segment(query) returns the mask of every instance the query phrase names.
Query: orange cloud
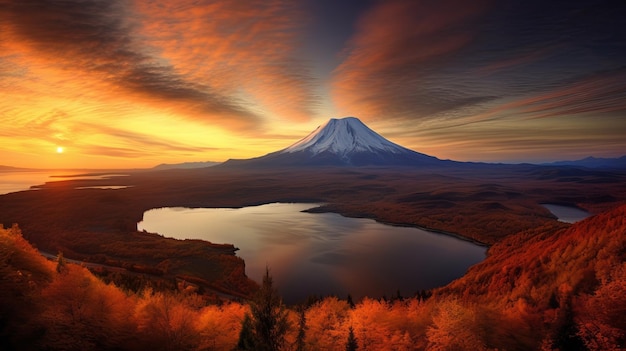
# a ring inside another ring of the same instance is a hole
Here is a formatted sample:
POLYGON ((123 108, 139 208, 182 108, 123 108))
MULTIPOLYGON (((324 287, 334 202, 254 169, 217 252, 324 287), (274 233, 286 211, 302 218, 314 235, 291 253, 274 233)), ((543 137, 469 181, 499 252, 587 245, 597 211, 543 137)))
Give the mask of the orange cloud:
POLYGON ((626 109, 625 72, 623 66, 623 41, 619 40, 623 27, 617 24, 619 16, 611 6, 565 2, 548 3, 537 1, 522 3, 503 1, 468 2, 449 0, 435 2, 425 1, 392 0, 378 2, 361 17, 354 35, 345 48, 343 60, 334 72, 332 96, 342 114, 359 116, 380 132, 411 148, 442 157, 465 160, 500 160, 511 159, 552 157, 556 155, 587 156, 596 152, 615 155, 626 146, 619 135, 626 132, 624 120, 618 117, 626 109))
POLYGON ((159 48, 160 56, 171 64, 176 71, 196 82, 204 82, 216 91, 240 98, 244 105, 272 113, 282 118, 302 121, 310 118, 316 105, 316 98, 313 93, 313 79, 307 70, 305 62, 297 57, 299 32, 305 17, 303 12, 291 1, 276 0, 260 1, 241 2, 221 1, 160 1, 136 3, 137 12, 150 19, 142 26, 140 32, 152 46, 159 48))
POLYGON ((24 165, 18 154, 41 155, 52 146, 62 144, 72 148, 64 155, 66 160, 79 153, 87 157, 109 155, 113 161, 128 163, 130 159, 143 155, 140 162, 176 161, 175 154, 182 158, 223 160, 229 157, 251 157, 262 151, 245 138, 258 138, 272 130, 274 121, 306 121, 312 116, 318 99, 313 93, 315 83, 308 73, 306 63, 298 57, 299 34, 306 15, 290 1, 202 1, 44 0, 0 0, 0 92, 4 98, 0 102, 0 143, 13 153, 2 155, 5 163, 24 165), (238 145, 242 148, 231 150, 229 145, 238 145))
MULTIPOLYGON (((475 2, 469 3, 460 1, 427 2, 398 0, 381 2, 375 6, 360 20, 356 34, 346 50, 346 58, 336 70, 333 85, 333 94, 335 102, 342 111, 366 118, 395 118, 417 113, 432 114, 450 108, 451 99, 437 96, 426 90, 426 85, 433 84, 428 79, 433 70, 443 67, 445 62, 455 53, 471 42, 474 33, 468 29, 468 24, 477 20, 486 7, 485 2, 475 2)), ((461 105, 477 102, 475 97, 455 96, 453 104, 461 105)), ((488 99, 491 97, 482 97, 477 100, 488 99)))
POLYGON ((623 84, 626 79, 626 69, 618 69, 605 72, 593 74, 562 86, 557 86, 545 91, 537 93, 530 93, 514 98, 509 98, 507 102, 495 102, 486 107, 479 113, 468 115, 455 122, 464 125, 492 120, 513 118, 525 120, 560 117, 565 118, 586 113, 602 114, 607 112, 626 111, 626 89, 623 84))
POLYGON ((257 156, 289 145, 321 122, 320 111, 334 109, 325 97, 331 94, 340 115, 356 115, 382 134, 398 136, 394 141, 442 157, 454 157, 454 150, 500 150, 500 155, 511 154, 506 140, 517 140, 533 153, 532 139, 547 147, 553 144, 539 134, 563 141, 581 140, 581 147, 590 148, 592 136, 598 150, 624 150, 626 144, 614 135, 626 132, 622 115, 626 107, 622 5, 564 1, 432 1, 390 0, 361 3, 347 2, 337 7, 326 1, 312 4, 287 0, 249 1, 209 0, 0 0, 0 138, 2 163, 26 165, 24 155, 37 156, 60 145, 68 146, 64 159, 81 152, 84 157, 110 155, 110 161, 153 163, 176 162, 176 158, 211 160, 257 156), (333 73, 330 93, 322 88, 328 70, 337 60, 310 54, 329 55, 347 35, 355 14, 361 15, 333 73), (325 23, 327 10, 339 15, 341 25, 325 23), (544 130, 558 130, 569 135, 561 136, 544 130), (320 81, 309 71, 310 62, 320 81), (302 38, 310 38, 315 43, 303 43, 302 38), (316 8, 311 15, 302 9, 316 8), (488 138, 481 145, 476 137, 488 138))
POLYGON ((184 116, 234 130, 257 129, 263 122, 261 112, 270 111, 284 118, 304 119, 309 116, 315 103, 310 77, 306 73, 305 65, 294 56, 298 28, 302 21, 297 9, 286 1, 262 1, 241 3, 225 1, 218 2, 206 1, 137 1, 133 3, 117 0, 69 1, 59 2, 48 0, 16 0, 8 2, 0 14, 7 26, 4 34, 12 50, 21 55, 35 58, 51 69, 76 74, 75 78, 89 80, 120 100, 135 101, 175 109, 184 116))

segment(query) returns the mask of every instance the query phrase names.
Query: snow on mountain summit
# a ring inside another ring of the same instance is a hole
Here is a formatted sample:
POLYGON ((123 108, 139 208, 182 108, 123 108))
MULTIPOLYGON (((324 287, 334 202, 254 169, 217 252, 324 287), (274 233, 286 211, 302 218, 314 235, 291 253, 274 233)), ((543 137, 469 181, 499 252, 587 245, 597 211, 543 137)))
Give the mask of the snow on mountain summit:
POLYGON ((291 153, 303 151, 307 151, 313 155, 328 152, 342 156, 356 152, 378 152, 401 153, 408 151, 407 149, 396 144, 386 139, 370 129, 356 117, 347 117, 339 119, 333 118, 320 126, 306 137, 292 145, 280 151, 280 153, 291 153))
POLYGON ((316 129, 306 137, 286 148, 260 157, 244 160, 229 160, 221 166, 226 167, 270 168, 283 167, 317 167, 322 166, 345 167, 374 166, 379 167, 389 167, 400 166, 404 167, 447 166, 451 161, 443 161, 431 156, 419 153, 396 144, 384 138, 369 128, 356 117, 347 117, 338 119, 331 119, 316 129))

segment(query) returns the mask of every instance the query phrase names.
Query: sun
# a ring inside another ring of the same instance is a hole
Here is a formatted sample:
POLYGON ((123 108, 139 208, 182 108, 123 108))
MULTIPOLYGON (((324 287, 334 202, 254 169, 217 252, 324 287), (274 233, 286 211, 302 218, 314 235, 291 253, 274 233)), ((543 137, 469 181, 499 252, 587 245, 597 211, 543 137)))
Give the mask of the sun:
POLYGON ((56 152, 60 154, 64 152, 64 147, 61 146, 57 146, 56 151, 56 152))

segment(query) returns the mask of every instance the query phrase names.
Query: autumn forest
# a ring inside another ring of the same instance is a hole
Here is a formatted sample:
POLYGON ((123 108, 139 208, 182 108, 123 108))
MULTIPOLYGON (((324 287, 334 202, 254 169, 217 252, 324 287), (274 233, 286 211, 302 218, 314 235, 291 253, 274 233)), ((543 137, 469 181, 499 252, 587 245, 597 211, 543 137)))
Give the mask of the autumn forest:
POLYGON ((18 226, 0 230, 0 266, 3 288, 0 292, 0 336, 4 350, 145 350, 351 350, 556 350, 617 350, 624 346, 626 322, 626 268, 625 259, 626 205, 570 226, 557 224, 520 233, 492 246, 487 259, 474 267, 462 278, 442 288, 412 296, 393 296, 355 301, 348 297, 313 297, 304 304, 285 306, 272 285, 271 267, 251 300, 238 299, 211 301, 180 283, 166 288, 148 287, 137 290, 105 283, 83 266, 66 262, 62 255, 54 260, 45 259, 25 240, 18 226))

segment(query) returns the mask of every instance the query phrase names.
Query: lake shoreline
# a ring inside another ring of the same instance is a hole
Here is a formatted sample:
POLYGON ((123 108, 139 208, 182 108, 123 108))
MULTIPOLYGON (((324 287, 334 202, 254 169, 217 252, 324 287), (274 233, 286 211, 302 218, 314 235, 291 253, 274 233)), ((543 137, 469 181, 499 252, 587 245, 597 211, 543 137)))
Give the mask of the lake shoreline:
POLYGON ((449 236, 480 246, 489 248, 491 245, 469 237, 467 237, 457 233, 421 226, 410 223, 403 223, 381 220, 372 215, 351 215, 350 213, 335 209, 327 209, 326 206, 332 206, 330 205, 323 205, 305 210, 301 212, 316 213, 334 213, 349 218, 361 218, 374 220, 375 222, 390 226, 399 227, 414 228, 437 234, 449 236))
POLYGON ((584 219, 593 215, 592 213, 575 205, 568 204, 548 203, 540 203, 540 205, 549 210, 560 222, 572 224, 584 219))
MULTIPOLYGON (((597 185, 593 187, 581 187, 581 181, 557 175, 546 180, 541 168, 515 169, 501 167, 496 174, 476 173, 471 170, 461 170, 448 174, 438 174, 426 169, 401 170, 324 168, 314 172, 281 169, 244 172, 233 172, 221 169, 173 170, 153 172, 131 172, 128 177, 109 180, 91 180, 88 185, 135 185, 131 188, 115 190, 89 189, 73 189, 86 183, 77 179, 47 183, 37 191, 24 191, 0 195, 0 222, 6 227, 18 222, 27 239, 41 249, 51 252, 63 251, 68 258, 101 255, 126 262, 158 266, 166 263, 168 255, 154 256, 157 252, 180 245, 187 250, 198 250, 205 245, 157 237, 145 238, 135 228, 146 210, 163 207, 218 208, 228 207, 232 208, 276 202, 304 202, 332 204, 332 210, 325 210, 346 217, 372 219, 380 223, 421 229, 489 247, 511 235, 547 225, 565 226, 539 204, 567 202, 590 208, 597 214, 626 201, 626 172, 611 175, 608 183, 604 174, 597 173, 582 175, 580 179, 597 185), (142 246, 148 240, 163 243, 150 248, 155 252, 128 250, 121 254, 119 248, 142 246)), ((195 263, 196 256, 181 258, 181 264, 188 264, 188 273, 213 281, 216 271, 206 271, 206 267, 220 267, 220 261, 214 256, 200 266, 195 263)))
POLYGON ((309 294, 326 295, 341 295, 350 294, 356 297, 381 297, 397 290, 409 295, 421 290, 434 289, 462 276, 470 267, 484 260, 487 256, 488 246, 477 244, 454 235, 449 235, 407 225, 391 225, 365 217, 349 217, 335 212, 315 213, 315 209, 321 206, 316 203, 273 203, 237 208, 190 208, 178 207, 153 209, 145 212, 142 221, 137 224, 137 230, 143 230, 175 239, 198 239, 213 243, 229 243, 239 248, 238 256, 245 261, 247 275, 255 281, 260 281, 265 267, 270 265, 282 296, 289 302, 303 301, 309 294), (305 283, 296 277, 307 277, 305 283), (426 267, 439 267, 432 270, 426 267))

